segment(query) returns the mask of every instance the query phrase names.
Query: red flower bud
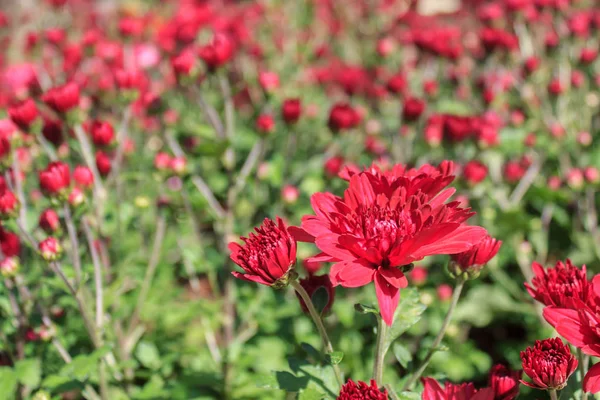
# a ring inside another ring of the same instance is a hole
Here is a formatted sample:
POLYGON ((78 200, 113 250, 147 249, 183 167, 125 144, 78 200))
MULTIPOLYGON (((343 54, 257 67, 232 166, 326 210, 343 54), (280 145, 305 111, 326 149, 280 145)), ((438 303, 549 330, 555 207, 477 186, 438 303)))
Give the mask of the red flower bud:
POLYGON ((266 218, 261 226, 255 229, 256 233, 251 233, 248 238, 240 238, 246 243, 242 246, 234 242, 230 242, 231 259, 243 269, 245 273, 231 272, 237 278, 278 288, 287 286, 290 273, 296 261, 297 242, 290 234, 282 219, 278 217, 275 222, 266 218))
POLYGON ((330 111, 328 123, 329 128, 333 131, 336 132, 340 130, 350 129, 356 127, 360 123, 362 119, 360 115, 357 110, 350 105, 345 103, 339 103, 334 105, 330 111))
POLYGON ((299 99, 286 99, 283 103, 281 109, 282 117, 286 123, 290 125, 295 123, 299 120, 302 110, 301 103, 299 99))
POLYGON ((377 383, 373 380, 370 381, 370 385, 364 382, 360 381, 355 382, 350 379, 342 387, 337 400, 361 400, 365 399, 372 400, 388 400, 387 389, 381 392, 378 387, 377 383))
POLYGON ((42 241, 38 245, 38 249, 43 259, 49 262, 51 261, 55 261, 61 257, 62 253, 62 248, 57 238, 52 237, 48 237, 42 241))
POLYGON ((516 398, 519 393, 519 385, 522 374, 522 370, 513 371, 503 365, 499 364, 491 368, 489 375, 489 385, 495 393, 494 400, 512 400, 516 398))
POLYGON ((170 160, 169 166, 172 171, 176 174, 178 175, 182 175, 186 173, 187 169, 187 160, 186 158, 182 156, 183 157, 175 157, 170 160))
POLYGON ((96 120, 92 122, 90 129, 91 137, 94 144, 95 145, 100 147, 104 146, 108 146, 112 144, 114 140, 114 130, 111 124, 107 122, 103 121, 96 120))
POLYGON ((84 192, 78 187, 73 187, 67 199, 68 203, 73 207, 76 207, 84 203, 86 198, 84 192))
POLYGON ((4 278, 11 278, 15 277, 19 270, 20 265, 17 257, 7 257, 0 261, 0 275, 4 278))
POLYGON ((9 108, 8 113, 12 121, 24 131, 28 131, 31 124, 38 116, 38 110, 36 105, 34 101, 29 97, 28 99, 16 105, 9 108))
POLYGON ((98 151, 95 158, 96 160, 96 164, 99 174, 104 177, 108 175, 110 172, 112 168, 112 163, 109 157, 105 152, 99 151, 98 151))
POLYGON ((154 165, 156 169, 160 171, 164 171, 171 167, 171 162, 172 158, 168 153, 160 152, 156 154, 154 161, 154 165))
POLYGON ((183 50, 183 51, 171 59, 171 66, 175 75, 178 80, 185 76, 189 76, 191 75, 196 64, 196 57, 193 51, 189 48, 183 50))
POLYGON ((42 96, 42 101, 60 115, 66 113, 79 105, 80 95, 79 86, 73 81, 62 86, 56 87, 49 90, 42 96))
POLYGON ((568 345, 565 345, 560 338, 550 338, 542 340, 536 340, 534 346, 528 348, 520 353, 523 370, 528 377, 531 378, 532 382, 521 380, 524 385, 537 389, 548 390, 560 390, 566 386, 568 378, 575 372, 579 361, 572 355, 568 345))
POLYGON ((59 217, 57 213, 54 209, 45 209, 40 215, 38 223, 41 229, 43 229, 46 233, 50 234, 54 233, 58 231, 60 227, 60 221, 59 217))
POLYGON ((2 254, 6 257, 14 257, 20 255, 21 246, 20 239, 18 235, 13 232, 8 231, 0 227, 0 247, 2 254))
POLYGON ((463 169, 463 177, 469 184, 474 185, 483 181, 487 176, 488 170, 486 166, 482 163, 478 161, 474 160, 468 162, 463 169))
POLYGON ((411 282, 416 285, 419 286, 425 283, 427 279, 428 273, 427 269, 426 269, 422 267, 414 267, 409 273, 408 275, 411 282))
POLYGON ((17 215, 19 208, 19 201, 13 193, 7 189, 0 190, 0 219, 9 219, 13 218, 17 215))
POLYGON ((94 177, 92 172, 87 166, 83 166, 79 165, 81 166, 76 166, 73 172, 73 178, 77 186, 83 189, 92 188, 94 181, 94 177))
POLYGON ((419 119, 425 109, 425 103, 423 100, 416 98, 412 97, 407 99, 404 103, 402 112, 403 120, 407 122, 413 122, 419 119))
POLYGON ((273 132, 275 128, 275 122, 272 116, 267 114, 262 114, 257 118, 256 123, 256 127, 259 133, 265 135, 273 132))
POLYGON ((450 272, 456 276, 460 275, 462 273, 467 273, 469 278, 477 276, 482 267, 490 261, 498 252, 501 246, 502 242, 495 239, 488 235, 486 235, 476 244, 466 251, 461 253, 451 255, 450 272))
POLYGON ((39 181, 40 187, 45 194, 49 196, 55 196, 60 194, 66 190, 70 185, 71 181, 69 166, 63 162, 57 161, 55 162, 51 162, 44 170, 39 173, 39 181))
POLYGON ((296 203, 298 199, 300 194, 298 188, 292 185, 286 185, 282 188, 281 192, 281 196, 285 204, 294 204, 296 203))
POLYGON ((214 35, 212 42, 204 46, 199 51, 199 55, 210 70, 214 70, 219 67, 224 65, 232 58, 234 51, 234 45, 229 37, 224 34, 219 33, 214 35))
POLYGON ((44 138, 57 147, 61 145, 64 141, 62 130, 62 121, 45 118, 44 120, 44 124, 42 128, 42 134, 44 138))
POLYGON ((279 81, 279 77, 276 73, 268 71, 263 71, 259 73, 258 82, 265 92, 272 92, 279 87, 280 83, 279 81))
POLYGON ((452 296, 453 292, 453 287, 447 284, 441 284, 436 288, 436 292, 438 297, 440 301, 445 302, 450 300, 452 296))

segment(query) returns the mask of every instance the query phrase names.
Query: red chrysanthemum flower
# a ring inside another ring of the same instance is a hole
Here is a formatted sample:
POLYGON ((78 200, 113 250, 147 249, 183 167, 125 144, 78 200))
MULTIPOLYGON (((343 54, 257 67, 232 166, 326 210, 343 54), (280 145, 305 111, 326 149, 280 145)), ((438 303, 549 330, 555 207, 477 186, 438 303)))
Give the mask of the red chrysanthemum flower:
POLYGON ((407 281, 400 267, 404 266, 430 255, 459 253, 468 249, 486 233, 483 228, 463 225, 465 221, 474 214, 470 210, 459 207, 458 202, 446 203, 455 189, 443 189, 455 178, 447 173, 451 170, 451 163, 446 163, 437 168, 426 166, 416 170, 407 170, 399 165, 385 173, 374 167, 365 171, 350 174, 349 186, 342 198, 329 193, 317 193, 312 196, 311 202, 316 215, 302 217, 302 229, 290 228, 298 240, 312 242, 323 252, 313 260, 335 262, 330 271, 332 283, 346 287, 360 287, 374 281, 382 318, 390 326, 399 300, 399 289, 406 287, 407 281))
POLYGON ((568 258, 564 263, 559 260, 554 267, 545 269, 539 264, 535 262, 531 265, 535 276, 532 280, 531 285, 525 282, 525 286, 530 295, 539 302, 547 306, 554 306, 562 308, 578 309, 584 304, 588 304, 593 301, 593 292, 591 282, 587 280, 585 264, 580 268, 574 266, 568 258))
MULTIPOLYGON (((586 304, 578 303, 582 306, 576 309, 562 308, 559 306, 549 306, 544 309, 543 314, 545 318, 557 331, 562 336, 571 344, 581 349, 583 353, 595 357, 600 357, 600 306, 598 306, 600 297, 600 275, 596 275, 592 281, 593 301, 586 304)), ((589 369, 583 380, 583 387, 586 392, 596 393, 600 392, 600 363, 597 363, 589 369)))
POLYGON ((465 252, 455 254, 451 256, 452 262, 458 271, 467 272, 477 272, 495 256, 499 250, 502 243, 501 241, 495 239, 488 235, 486 235, 480 240, 465 252))
POLYGON ((380 391, 375 381, 371 380, 369 385, 366 383, 361 381, 355 382, 349 379, 347 383, 342 387, 337 400, 388 400, 387 390, 380 391))
POLYGON ((568 378, 576 369, 578 364, 577 360, 571 353, 568 345, 564 344, 560 338, 550 338, 543 340, 537 340, 532 348, 530 347, 520 353, 523 370, 527 376, 531 377, 532 383, 522 380, 520 381, 525 385, 534 388, 543 390, 550 389, 560 390, 566 386, 568 378))
POLYGON ((58 195, 69 187, 71 182, 70 171, 68 164, 58 161, 49 163, 47 167, 43 171, 39 172, 39 184, 43 192, 51 196, 58 195))
POLYGON ((241 237, 246 244, 242 246, 234 242, 230 242, 231 259, 243 269, 245 273, 231 272, 235 277, 245 280, 279 288, 287 285, 289 274, 295 264, 297 244, 295 240, 289 233, 282 219, 278 217, 276 223, 269 219, 265 219, 261 227, 255 228, 256 233, 250 233, 249 238, 241 237))
POLYGON ((494 400, 513 400, 519 393, 519 385, 522 374, 522 370, 513 371, 504 365, 500 364, 496 364, 490 371, 489 376, 489 384, 494 392, 494 400))
POLYGON ((494 391, 490 388, 486 388, 478 390, 475 387, 473 383, 454 384, 450 382, 445 382, 443 389, 436 380, 432 378, 423 378, 422 380, 424 388, 422 395, 422 400, 494 400, 494 391))

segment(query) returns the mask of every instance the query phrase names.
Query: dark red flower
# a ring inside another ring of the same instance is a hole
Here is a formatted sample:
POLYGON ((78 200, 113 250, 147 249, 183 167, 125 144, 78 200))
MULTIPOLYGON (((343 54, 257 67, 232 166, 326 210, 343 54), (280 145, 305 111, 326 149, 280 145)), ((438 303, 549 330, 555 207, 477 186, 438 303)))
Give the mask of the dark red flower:
POLYGON ((534 346, 528 348, 520 353, 523 370, 528 377, 531 378, 532 382, 521 380, 524 385, 534 388, 546 390, 551 389, 560 390, 566 386, 568 379, 571 375, 576 370, 578 363, 577 359, 572 355, 568 345, 564 344, 560 338, 550 338, 542 340, 536 340, 534 346))
POLYGON ((328 123, 329 128, 333 131, 336 132, 340 130, 350 129, 356 127, 361 121, 361 117, 357 110, 350 105, 346 103, 338 103, 333 106, 330 111, 328 123))
POLYGON ((470 210, 459 207, 458 202, 446 203, 455 190, 450 188, 444 189, 455 177, 451 175, 452 163, 444 162, 437 168, 427 164, 419 169, 408 169, 398 164, 390 171, 382 171, 375 166, 361 172, 348 171, 349 186, 342 198, 329 193, 317 193, 312 196, 311 203, 316 215, 302 217, 302 228, 290 228, 298 240, 315 243, 322 252, 315 260, 334 262, 330 272, 333 284, 348 287, 360 287, 374 281, 382 317, 387 324, 391 326, 400 295, 399 289, 406 287, 407 281, 400 267, 408 265, 429 255, 440 254, 453 254, 468 250, 485 232, 484 228, 467 226, 463 223, 473 214, 470 210))
POLYGON ((73 178, 77 186, 83 189, 90 188, 93 186, 94 180, 93 173, 88 167, 79 165, 81 166, 76 166, 73 172, 73 178))
POLYGON ((246 243, 242 246, 232 241, 229 245, 232 260, 243 269, 245 273, 233 272, 234 277, 278 288, 287 285, 289 274, 295 264, 297 246, 296 241, 289 233, 286 226, 281 218, 277 217, 276 222, 266 218, 261 226, 255 229, 256 233, 252 233, 247 237, 240 238, 246 243))
POLYGON ((503 171, 503 175, 506 181, 510 183, 515 183, 519 182, 521 178, 525 175, 526 169, 519 161, 508 161, 504 166, 503 171))
POLYGON ((472 160, 465 164, 462 175, 467 182, 472 185, 482 182, 487 176, 488 172, 488 168, 482 163, 476 160, 472 160))
POLYGON ((196 57, 193 51, 189 49, 185 49, 177 55, 171 59, 171 66, 174 72, 176 77, 179 79, 184 76, 190 76, 196 64, 196 57))
POLYGON ((54 145, 58 147, 59 145, 63 143, 64 139, 62 131, 62 121, 46 118, 44 118, 44 124, 42 128, 42 134, 44 138, 54 145))
POLYGON ((489 385, 494 392, 494 400, 512 400, 518 396, 520 380, 522 375, 522 370, 513 371, 504 365, 500 364, 496 364, 490 371, 489 376, 489 385))
POLYGON ((5 228, 0 227, 0 247, 2 254, 6 257, 12 257, 19 256, 21 248, 21 245, 19 236, 13 232, 3 229, 5 228))
POLYGON ((80 95, 79 86, 73 81, 62 86, 56 87, 49 90, 42 96, 42 101, 60 115, 66 113, 79 105, 80 95))
MULTIPOLYGON (((300 284, 306 291, 311 298, 319 290, 324 292, 327 296, 327 302, 321 305, 322 307, 321 314, 327 314, 332 307, 335 297, 335 290, 331 282, 329 275, 323 275, 317 276, 311 274, 306 278, 298 280, 300 284)), ((296 291, 296 294, 300 302, 302 308, 305 313, 308 313, 308 310, 300 295, 296 291)))
POLYGON ((51 162, 44 170, 39 173, 39 181, 40 187, 44 193, 51 196, 58 195, 70 186, 71 181, 70 170, 69 166, 63 162, 57 161, 55 162, 51 162))
POLYGON ((534 275, 531 284, 525 283, 525 286, 530 295, 537 301, 547 306, 554 306, 562 308, 576 309, 580 308, 585 304, 591 304, 594 300, 594 294, 592 284, 587 278, 585 264, 580 268, 573 265, 568 258, 565 262, 558 261, 554 267, 545 269, 538 262, 533 262, 532 267, 534 275))
POLYGON ((418 120, 420 116, 421 116, 425 109, 425 103, 423 100, 413 97, 409 97, 404 103, 402 112, 403 120, 407 122, 412 122, 418 120))
POLYGON ((112 168, 112 162, 108 154, 102 151, 97 151, 95 156, 96 166, 100 175, 106 177, 110 172, 112 168))
POLYGON ((282 117, 287 124, 295 124, 299 120, 302 110, 302 106, 300 100, 296 98, 292 99, 291 98, 285 100, 282 105, 281 111, 282 117))
POLYGON ((263 114, 259 115, 256 121, 256 125, 257 131, 261 134, 265 135, 273 132, 275 128, 275 122, 272 116, 268 114, 263 114))
POLYGON ((350 379, 343 385, 339 394, 336 400, 388 400, 387 390, 380 391, 375 381, 371 380, 369 385, 366 383, 361 381, 355 382, 350 379))
POLYGON ((466 116, 446 115, 444 117, 443 132, 444 138, 448 139, 448 140, 457 142, 462 141, 471 137, 475 132, 474 120, 473 117, 466 116))
POLYGON ((214 35, 212 42, 204 46, 199 51, 199 56, 205 63, 210 70, 213 70, 227 63, 232 58, 234 51, 234 45, 229 37, 224 34, 219 33, 214 35))
POLYGON ((51 234, 57 231, 60 227, 60 221, 59 217, 57 213, 54 209, 45 209, 40 215, 38 223, 41 229, 43 229, 46 233, 51 234))
MULTIPOLYGON (((593 294, 593 301, 583 305, 577 309, 562 308, 554 306, 546 307, 543 312, 544 317, 550 324, 554 326, 558 333, 574 346, 581 349, 583 353, 595 357, 600 357, 600 305, 600 275, 596 275, 592 280, 593 294)), ((596 393, 600 392, 600 362, 590 368, 583 380, 583 387, 586 392, 596 393)))
POLYGON ((487 235, 481 238, 471 247, 467 251, 460 253, 451 255, 452 263, 455 265, 459 271, 466 272, 477 272, 495 256, 501 247, 502 242, 487 235))
POLYGON ((18 104, 13 106, 8 109, 8 113, 12 121, 18 126, 25 131, 27 131, 32 122, 37 118, 38 114, 38 110, 36 104, 30 97, 24 101, 18 104))
POLYGON ((91 123, 90 132, 93 143, 97 146, 107 146, 113 143, 115 135, 114 134, 114 130, 111 124, 105 121, 96 120, 91 123))
POLYGON ((16 196, 9 190, 5 188, 6 189, 0 190, 0 219, 7 219, 15 217, 19 209, 19 202, 16 196))
POLYGON ((387 83, 386 87, 389 92, 396 94, 400 94, 404 93, 407 89, 407 83, 406 79, 404 75, 399 73, 390 78, 387 83))
POLYGON ((473 383, 454 384, 450 382, 446 381, 443 388, 440 385, 434 378, 422 378, 424 389, 422 396, 422 400, 494 400, 494 391, 490 388, 486 388, 478 390, 475 387, 473 383))

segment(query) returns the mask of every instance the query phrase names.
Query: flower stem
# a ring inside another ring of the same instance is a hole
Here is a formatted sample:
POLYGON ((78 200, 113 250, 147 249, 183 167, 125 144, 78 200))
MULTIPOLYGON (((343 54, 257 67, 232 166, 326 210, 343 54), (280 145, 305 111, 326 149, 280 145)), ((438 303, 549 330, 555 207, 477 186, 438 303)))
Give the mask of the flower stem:
MULTIPOLYGON (((333 348, 320 315, 314 306, 310 297, 306 291, 296 280, 292 280, 290 284, 300 296, 304 302, 317 328, 322 339, 327 354, 333 353, 333 348)), ((341 372, 338 365, 333 365, 333 367, 337 381, 340 387, 343 386, 343 380, 341 372)))
POLYGON ((558 400, 557 395, 557 393, 555 389, 552 389, 548 390, 549 395, 551 400, 558 400))
POLYGON ((450 306, 445 317, 442 325, 432 345, 419 368, 417 370, 408 380, 403 386, 402 391, 409 390, 422 375, 441 342, 451 321, 452 315, 456 307, 465 283, 464 279, 458 278, 453 294, 450 306))
POLYGON ((384 346, 387 330, 387 325, 380 316, 377 316, 378 323, 377 332, 377 339, 375 357, 374 365, 373 370, 373 379, 381 386, 383 382, 383 368, 385 356, 384 350, 384 346))
POLYGON ((584 354, 583 353, 581 349, 577 349, 577 351, 579 362, 579 366, 581 377, 582 388, 581 399, 583 400, 587 400, 588 396, 588 393, 583 390, 583 381, 585 376, 587 372, 589 360, 589 356, 584 354))

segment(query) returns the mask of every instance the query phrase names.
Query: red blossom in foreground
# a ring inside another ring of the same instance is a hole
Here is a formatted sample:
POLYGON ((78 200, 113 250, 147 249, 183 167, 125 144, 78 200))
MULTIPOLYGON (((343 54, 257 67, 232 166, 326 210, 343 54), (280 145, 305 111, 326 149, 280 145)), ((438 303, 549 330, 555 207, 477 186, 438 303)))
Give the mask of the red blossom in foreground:
POLYGON ((213 70, 227 63, 232 58, 234 51, 234 46, 230 38, 224 34, 215 34, 215 35, 210 43, 202 47, 199 51, 199 56, 205 63, 210 70, 213 70))
POLYGON ((36 105, 34 101, 30 98, 8 109, 8 113, 12 121, 23 130, 27 131, 32 122, 37 118, 38 114, 38 110, 36 105))
POLYGON ((348 287, 360 287, 374 281, 382 319, 391 326, 400 295, 400 289, 408 285, 401 268, 430 255, 441 254, 456 254, 467 250, 485 234, 484 228, 467 226, 463 224, 473 213, 468 209, 461 208, 457 202, 445 203, 453 195, 455 189, 445 188, 453 179, 451 163, 443 163, 437 168, 427 164, 419 169, 408 169, 398 164, 390 171, 382 171, 376 166, 359 173, 349 169, 345 171, 349 177, 349 186, 342 198, 329 193, 317 193, 312 196, 311 201, 315 214, 302 217, 302 228, 289 228, 298 240, 312 242, 323 252, 313 260, 335 263, 329 271, 333 284, 348 287))
POLYGON ((532 280, 531 284, 525 282, 525 286, 530 295, 537 301, 547 306, 554 306, 562 308, 577 309, 593 301, 593 291, 591 282, 587 278, 585 265, 580 268, 573 265, 569 259, 564 262, 558 261, 554 267, 545 269, 539 263, 535 262, 531 265, 535 276, 532 280))
POLYGON ((445 382, 443 389, 440 384, 433 378, 423 378, 422 380, 424 388, 422 395, 422 400, 494 400, 494 391, 490 388, 486 388, 478 390, 475 387, 473 383, 454 384, 450 382, 445 382))
POLYGON ((369 385, 366 383, 361 381, 355 382, 349 379, 347 383, 343 385, 339 394, 336 400, 388 400, 387 390, 380 391, 375 381, 371 380, 369 385))
POLYGON ((550 339, 537 340, 532 348, 530 347, 520 353, 523 370, 527 376, 531 378, 532 382, 521 380, 524 385, 538 389, 552 389, 559 390, 566 386, 568 378, 577 369, 578 361, 571 353, 568 345, 564 344, 560 338, 548 338, 550 339))
POLYGON ((243 237, 244 245, 232 242, 228 245, 231 252, 231 259, 244 270, 244 273, 231 272, 237 278, 278 288, 287 285, 288 274, 292 269, 296 261, 297 242, 290 234, 282 219, 278 217, 275 222, 266 218, 261 226, 255 229, 256 233, 251 233, 247 238, 243 237))
POLYGON ((522 374, 522 370, 514 371, 501 364, 497 364, 490 370, 489 379, 489 384, 494 392, 494 400, 513 400, 519 393, 519 385, 522 374))
MULTIPOLYGON (((592 292, 589 296, 590 301, 586 303, 574 302, 580 305, 575 309, 566 308, 563 306, 550 306, 545 308, 543 312, 544 317, 550 324, 554 326, 558 333, 574 346, 581 349, 583 353, 595 357, 600 357, 600 275, 596 275, 592 281, 592 292)), ((597 363, 589 369, 583 381, 583 387, 585 391, 595 393, 600 392, 600 363, 597 363)))

